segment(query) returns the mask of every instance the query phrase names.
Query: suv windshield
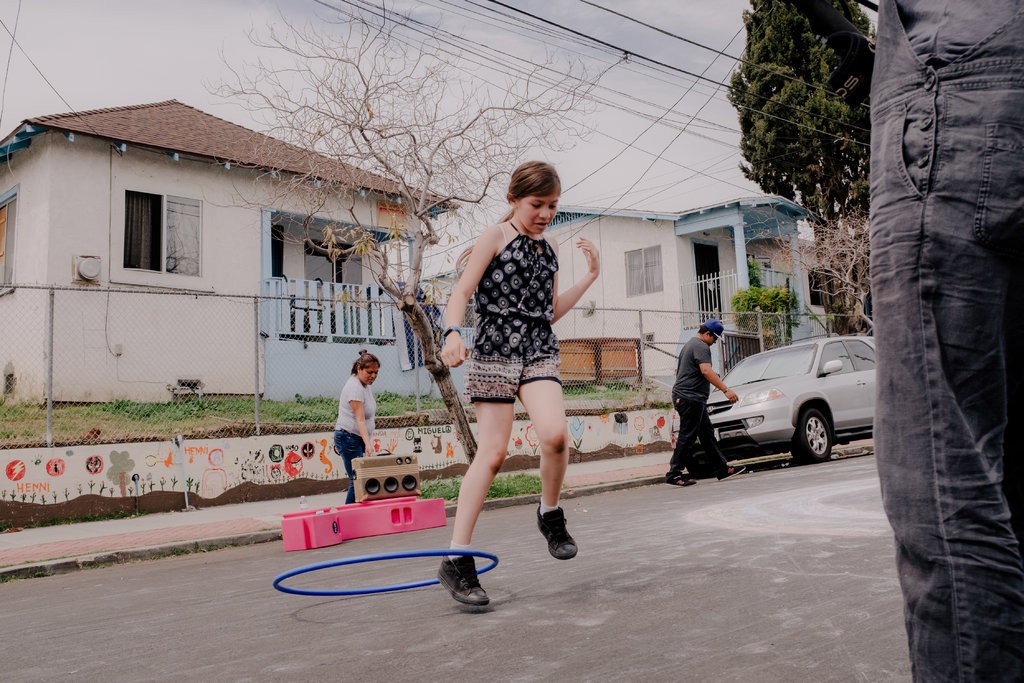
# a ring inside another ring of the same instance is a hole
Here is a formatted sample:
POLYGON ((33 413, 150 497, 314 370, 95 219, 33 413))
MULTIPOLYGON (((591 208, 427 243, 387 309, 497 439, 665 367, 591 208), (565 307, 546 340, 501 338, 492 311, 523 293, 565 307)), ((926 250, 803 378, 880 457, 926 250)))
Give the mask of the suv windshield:
POLYGON ((815 354, 815 345, 802 345, 748 357, 735 366, 726 376, 723 381, 729 386, 737 386, 759 381, 804 374, 810 370, 815 354))

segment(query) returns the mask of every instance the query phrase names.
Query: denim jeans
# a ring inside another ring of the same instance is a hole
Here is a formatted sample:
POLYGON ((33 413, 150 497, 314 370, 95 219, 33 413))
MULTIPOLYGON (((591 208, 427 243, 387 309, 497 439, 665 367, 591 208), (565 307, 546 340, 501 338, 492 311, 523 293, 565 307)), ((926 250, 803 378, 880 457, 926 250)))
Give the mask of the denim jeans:
POLYGON ((714 437, 714 430, 707 412, 707 407, 705 401, 696 401, 673 397, 673 404, 680 418, 680 424, 676 442, 670 462, 667 478, 685 469, 694 477, 698 474, 693 455, 694 444, 699 439, 707 457, 709 465, 713 470, 715 475, 721 475, 729 466, 714 437))
POLYGON ((1024 415, 1021 392, 1024 355, 1024 104, 1024 13, 954 61, 935 69, 911 49, 892 0, 883 0, 880 13, 877 55, 872 85, 871 228, 871 269, 878 370, 875 443, 884 507, 895 534, 898 575, 905 602, 904 614, 914 678, 919 681, 1024 681, 1024 571, 1020 542, 1024 535, 1024 415))
POLYGON ((336 430, 334 434, 334 442, 336 450, 342 458, 349 481, 345 504, 351 504, 355 502, 355 475, 352 464, 353 460, 365 456, 365 445, 361 436, 344 430, 336 430))

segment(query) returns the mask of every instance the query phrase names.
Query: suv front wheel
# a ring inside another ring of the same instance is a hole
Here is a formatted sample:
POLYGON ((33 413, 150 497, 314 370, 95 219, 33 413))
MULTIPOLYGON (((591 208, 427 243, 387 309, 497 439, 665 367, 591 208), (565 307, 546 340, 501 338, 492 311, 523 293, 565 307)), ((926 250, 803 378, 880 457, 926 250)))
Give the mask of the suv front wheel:
POLYGON ((794 436, 793 451, 794 460, 799 464, 820 463, 830 460, 833 443, 833 432, 829 419, 819 410, 815 408, 805 408, 800 414, 794 436))

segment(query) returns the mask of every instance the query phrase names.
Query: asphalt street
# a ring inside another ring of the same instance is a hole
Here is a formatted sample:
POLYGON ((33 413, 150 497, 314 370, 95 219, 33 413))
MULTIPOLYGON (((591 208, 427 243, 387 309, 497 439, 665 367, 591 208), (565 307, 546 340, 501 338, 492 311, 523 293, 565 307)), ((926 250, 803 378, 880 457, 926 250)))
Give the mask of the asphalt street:
MULTIPOLYGON (((499 555, 500 566, 480 578, 493 600, 485 609, 459 606, 438 586, 368 596, 309 598, 274 591, 272 579, 289 569, 342 557, 447 547, 450 530, 443 528, 350 541, 320 550, 287 553, 275 542, 16 581, 0 585, 0 638, 5 646, 2 673, 5 680, 169 681, 182 679, 232 681, 645 681, 872 681, 910 681, 891 537, 881 507, 873 456, 806 467, 763 471, 724 482, 708 480, 684 489, 656 485, 566 500, 569 527, 582 547, 576 560, 560 562, 550 557, 536 527, 534 507, 518 506, 484 512, 475 535, 476 548, 499 555)), ((436 573, 436 557, 350 565, 293 578, 289 585, 321 589, 358 588, 428 579, 436 573)))

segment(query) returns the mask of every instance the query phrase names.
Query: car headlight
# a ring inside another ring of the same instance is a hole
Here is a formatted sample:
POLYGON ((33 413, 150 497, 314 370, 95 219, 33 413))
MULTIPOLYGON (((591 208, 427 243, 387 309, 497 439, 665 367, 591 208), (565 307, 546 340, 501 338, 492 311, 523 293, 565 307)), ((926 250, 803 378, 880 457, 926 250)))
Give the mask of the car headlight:
POLYGON ((749 393, 740 398, 736 405, 738 406, 758 404, 780 399, 785 398, 785 394, 776 388, 770 388, 749 393))

